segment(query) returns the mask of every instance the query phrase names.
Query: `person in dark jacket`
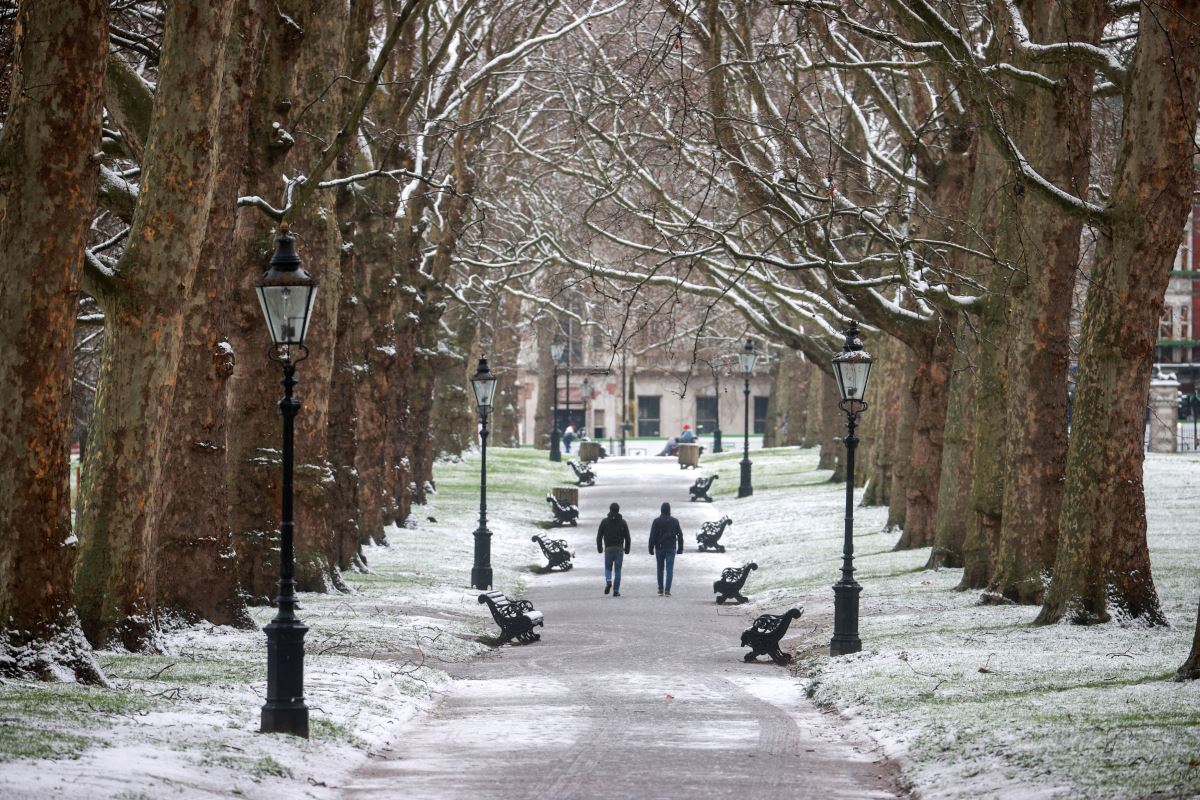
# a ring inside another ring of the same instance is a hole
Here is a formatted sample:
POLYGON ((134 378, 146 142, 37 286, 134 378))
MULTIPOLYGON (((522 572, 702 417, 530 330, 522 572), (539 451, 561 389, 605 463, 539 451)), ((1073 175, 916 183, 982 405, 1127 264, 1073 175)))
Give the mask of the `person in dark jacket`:
POLYGON ((598 552, 604 553, 605 585, 604 593, 608 594, 611 590, 614 597, 620 597, 621 570, 624 554, 630 553, 631 539, 628 525, 619 513, 619 503, 610 503, 609 515, 600 523, 596 541, 598 552))
POLYGON ((661 505, 661 515, 653 520, 649 540, 649 553, 656 556, 658 589, 660 595, 670 596, 675 555, 683 552, 683 535, 679 523, 671 514, 670 504, 665 502, 661 505))

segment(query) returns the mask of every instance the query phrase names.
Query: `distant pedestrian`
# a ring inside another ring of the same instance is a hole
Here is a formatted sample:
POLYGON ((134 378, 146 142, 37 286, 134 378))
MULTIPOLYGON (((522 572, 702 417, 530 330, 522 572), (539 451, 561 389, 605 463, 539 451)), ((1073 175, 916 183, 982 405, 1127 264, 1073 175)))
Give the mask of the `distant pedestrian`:
POLYGON ((661 515, 653 520, 649 540, 649 553, 656 556, 658 591, 660 595, 670 596, 675 555, 683 552, 683 534, 678 522, 671 514, 670 504, 665 502, 661 506, 661 515))
POLYGON ((565 452, 570 453, 571 451, 570 445, 577 437, 574 425, 569 423, 562 436, 562 441, 565 452))
POLYGON ((628 525, 619 513, 619 504, 613 501, 610 505, 609 515, 600 523, 596 541, 598 552, 604 553, 605 586, 604 593, 608 594, 611 590, 614 597, 620 597, 621 570, 624 554, 630 553, 631 539, 628 525))

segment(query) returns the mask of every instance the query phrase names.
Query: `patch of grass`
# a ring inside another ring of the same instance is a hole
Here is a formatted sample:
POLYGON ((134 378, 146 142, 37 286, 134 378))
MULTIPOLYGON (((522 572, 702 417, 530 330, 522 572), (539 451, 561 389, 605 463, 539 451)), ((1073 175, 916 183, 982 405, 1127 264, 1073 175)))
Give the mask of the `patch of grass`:
POLYGON ((0 718, 0 762, 21 758, 46 759, 78 758, 81 753, 93 744, 94 740, 88 737, 52 729, 31 726, 27 718, 14 721, 0 718))

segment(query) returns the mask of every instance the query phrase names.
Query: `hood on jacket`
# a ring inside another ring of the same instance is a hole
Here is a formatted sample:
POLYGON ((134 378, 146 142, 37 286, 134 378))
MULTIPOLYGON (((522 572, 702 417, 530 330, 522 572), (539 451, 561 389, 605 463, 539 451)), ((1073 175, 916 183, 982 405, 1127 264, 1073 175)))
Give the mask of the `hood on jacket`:
POLYGON ((670 504, 668 502, 664 502, 661 506, 661 516, 670 516, 671 510, 670 504))
POLYGON ((619 508, 619 504, 613 501, 610 505, 608 517, 613 518, 620 518, 619 508))

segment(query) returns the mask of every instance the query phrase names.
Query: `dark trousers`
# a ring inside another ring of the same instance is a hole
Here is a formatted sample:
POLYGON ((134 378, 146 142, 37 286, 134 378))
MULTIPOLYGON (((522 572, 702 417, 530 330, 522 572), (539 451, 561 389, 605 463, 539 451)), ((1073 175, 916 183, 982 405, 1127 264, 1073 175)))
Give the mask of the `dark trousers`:
POLYGON ((673 548, 664 548, 660 547, 656 549, 656 559, 657 581, 659 590, 670 591, 672 583, 673 573, 673 565, 677 551, 673 548), (664 582, 664 569, 665 571, 665 585, 664 582))

